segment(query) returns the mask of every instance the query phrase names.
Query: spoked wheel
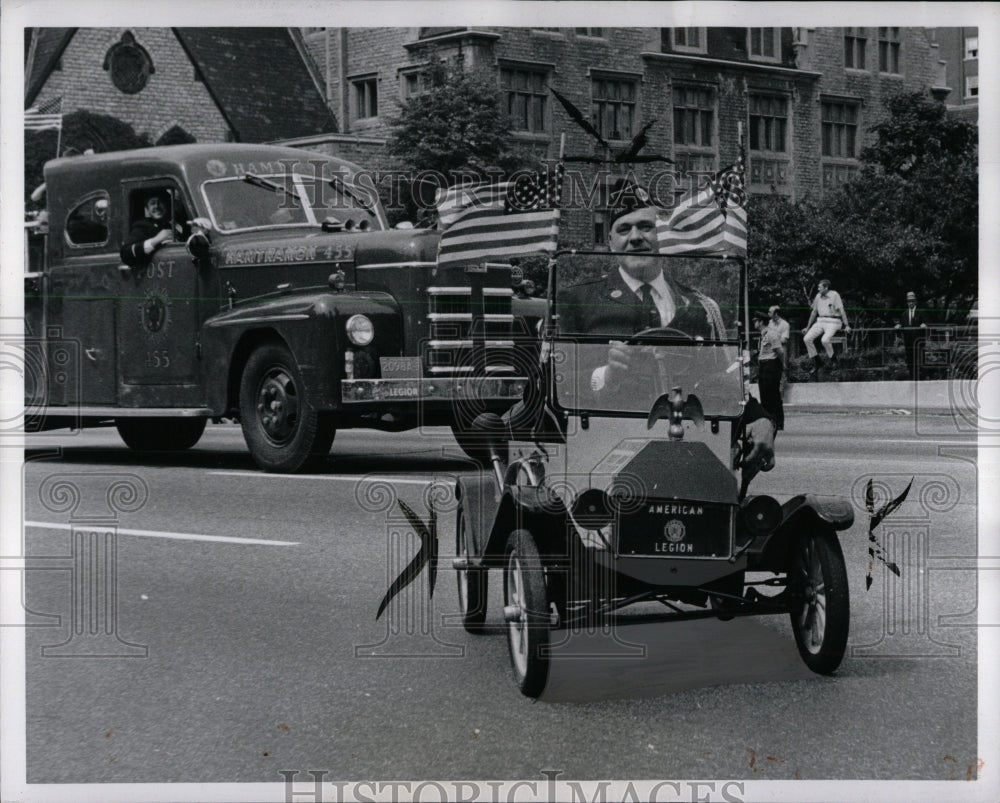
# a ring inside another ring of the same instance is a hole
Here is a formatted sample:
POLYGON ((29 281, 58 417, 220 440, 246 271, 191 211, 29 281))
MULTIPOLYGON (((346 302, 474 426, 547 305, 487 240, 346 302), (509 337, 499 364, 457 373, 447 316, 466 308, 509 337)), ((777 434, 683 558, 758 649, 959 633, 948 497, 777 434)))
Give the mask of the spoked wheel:
POLYGON ((274 343, 261 346, 251 356, 244 370, 240 390, 241 421, 246 442, 253 458, 266 471, 290 473, 319 464, 329 452, 335 433, 334 420, 330 414, 312 410, 306 399, 304 383, 293 355, 282 345, 274 343))
MULTIPOLYGON (((481 633, 485 622, 487 607, 488 569, 469 567, 456 569, 459 606, 462 623, 468 633, 481 633)), ((456 530, 456 557, 460 560, 468 560, 470 554, 469 543, 470 535, 462 506, 457 509, 456 530)))
POLYGON ((516 530, 509 536, 505 553, 504 578, 504 617, 506 621, 510 659, 515 679, 522 693, 530 697, 537 697, 543 690, 548 676, 549 664, 548 654, 550 621, 549 603, 544 574, 536 544, 530 531, 516 530))
POLYGON ((846 570, 841 548, 834 531, 825 529, 804 534, 794 545, 794 553, 788 579, 790 596, 794 601, 790 616, 796 643, 804 662, 812 671, 822 674, 832 674, 840 664, 846 649, 849 627, 849 596, 846 570))

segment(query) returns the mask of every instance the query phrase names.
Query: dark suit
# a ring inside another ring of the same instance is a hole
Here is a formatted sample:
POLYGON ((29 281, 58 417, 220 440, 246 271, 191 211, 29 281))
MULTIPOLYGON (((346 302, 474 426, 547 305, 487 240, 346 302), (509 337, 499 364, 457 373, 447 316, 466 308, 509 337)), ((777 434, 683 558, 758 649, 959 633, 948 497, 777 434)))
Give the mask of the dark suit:
MULTIPOLYGON (((605 334, 611 336, 626 337, 644 329, 642 303, 637 295, 622 279, 620 270, 615 265, 604 277, 569 288, 558 294, 559 331, 565 333, 605 334)), ((676 307, 675 317, 664 325, 681 331, 695 338, 722 337, 721 328, 723 324, 716 303, 706 296, 666 278, 676 307)))
POLYGON ((152 258, 152 254, 146 254, 143 245, 145 241, 157 235, 161 230, 173 228, 174 239, 182 242, 183 236, 179 226, 172 227, 170 221, 166 219, 161 225, 147 218, 143 218, 132 225, 127 240, 120 250, 120 257, 124 263, 134 268, 147 266, 152 258))
MULTIPOLYGON (((642 303, 636 293, 625 283, 617 266, 612 266, 602 278, 577 285, 557 294, 558 330, 563 334, 607 335, 611 339, 624 339, 646 328, 642 303)), ((699 292, 665 277, 676 307, 674 318, 664 325, 683 332, 694 338, 719 339, 725 337, 724 324, 716 302, 699 292)), ((774 418, 751 396, 745 407, 741 427, 759 418, 774 418)), ((581 366, 581 371, 589 373, 600 365, 581 366)))
POLYGON ((914 309, 911 322, 909 307, 898 316, 897 323, 901 328, 904 346, 905 360, 908 374, 911 379, 915 379, 918 373, 917 358, 917 342, 923 339, 926 335, 926 329, 921 328, 921 324, 927 325, 930 320, 918 309, 914 309))

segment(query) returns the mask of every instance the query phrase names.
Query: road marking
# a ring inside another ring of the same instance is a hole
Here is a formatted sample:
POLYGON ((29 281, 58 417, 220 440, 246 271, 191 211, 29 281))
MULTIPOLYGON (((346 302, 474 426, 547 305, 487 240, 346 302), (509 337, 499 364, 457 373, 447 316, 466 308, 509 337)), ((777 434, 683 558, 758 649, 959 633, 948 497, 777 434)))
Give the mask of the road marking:
POLYGON ((122 535, 130 535, 140 537, 152 537, 185 540, 245 544, 284 546, 299 545, 299 542, 207 535, 188 533, 121 528, 111 528, 104 526, 70 525, 71 524, 31 521, 25 521, 23 526, 32 528, 62 530, 69 530, 74 529, 84 532, 99 533, 112 532, 122 535))
POLYGON ((413 479, 391 476, 322 475, 284 474, 244 471, 230 471, 217 470, 207 472, 212 475, 277 479, 333 481, 368 482, 384 482, 394 484, 402 484, 425 485, 437 482, 451 482, 450 478, 446 480, 440 480, 436 478, 428 479, 413 479))

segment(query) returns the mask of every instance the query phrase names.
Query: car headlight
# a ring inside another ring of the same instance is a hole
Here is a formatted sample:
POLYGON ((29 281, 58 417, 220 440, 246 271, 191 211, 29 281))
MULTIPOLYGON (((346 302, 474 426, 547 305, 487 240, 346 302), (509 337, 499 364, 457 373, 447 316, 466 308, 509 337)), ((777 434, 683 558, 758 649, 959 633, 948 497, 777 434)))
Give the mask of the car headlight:
POLYGON ((346 323, 346 334, 351 343, 358 346, 366 346, 371 343, 374 338, 374 326, 371 320, 366 316, 362 314, 357 314, 350 317, 346 323))

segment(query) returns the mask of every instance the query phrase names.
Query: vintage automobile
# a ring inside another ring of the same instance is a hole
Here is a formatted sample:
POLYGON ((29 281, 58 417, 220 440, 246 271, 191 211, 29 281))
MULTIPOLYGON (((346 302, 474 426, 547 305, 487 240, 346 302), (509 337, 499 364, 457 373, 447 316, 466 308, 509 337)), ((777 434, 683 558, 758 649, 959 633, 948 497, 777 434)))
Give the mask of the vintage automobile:
POLYGON ((27 228, 25 303, 30 372, 25 381, 28 430, 115 425, 129 447, 142 450, 179 450, 195 445, 209 420, 239 419, 252 457, 265 471, 294 472, 328 455, 336 429, 360 427, 400 430, 424 424, 452 425, 461 444, 468 446, 463 425, 484 411, 506 409, 522 392, 525 374, 515 340, 522 335, 536 346, 535 326, 515 312, 540 301, 514 298, 511 266, 437 267, 438 232, 414 227, 390 229, 373 183, 362 184, 355 164, 321 154, 277 146, 234 144, 192 144, 56 159, 45 165, 45 206, 27 228), (152 192, 166 193, 174 239, 129 265, 121 251, 152 192))
POLYGON ((602 278, 619 269, 608 253, 560 253, 551 268, 549 309, 535 389, 502 418, 486 413, 476 421, 479 433, 490 440, 492 471, 461 477, 457 484, 456 558, 461 620, 468 632, 481 632, 485 623, 489 569, 502 571, 505 622, 514 677, 524 695, 539 696, 546 682, 552 645, 574 628, 608 626, 626 609, 655 621, 789 613, 796 643, 806 666, 819 673, 832 673, 842 661, 848 635, 849 603, 845 564, 836 532, 853 524, 853 509, 845 499, 806 493, 780 503, 772 497, 746 493, 760 464, 745 461, 748 443, 740 423, 747 396, 741 338, 746 331, 745 279, 741 259, 641 257, 664 272, 681 309, 669 326, 615 334, 606 324, 629 294, 602 278), (611 343, 628 366, 624 380, 602 382, 611 343))

